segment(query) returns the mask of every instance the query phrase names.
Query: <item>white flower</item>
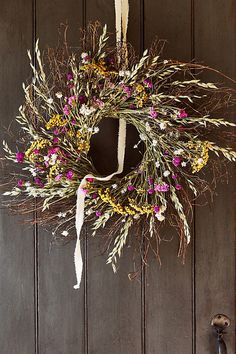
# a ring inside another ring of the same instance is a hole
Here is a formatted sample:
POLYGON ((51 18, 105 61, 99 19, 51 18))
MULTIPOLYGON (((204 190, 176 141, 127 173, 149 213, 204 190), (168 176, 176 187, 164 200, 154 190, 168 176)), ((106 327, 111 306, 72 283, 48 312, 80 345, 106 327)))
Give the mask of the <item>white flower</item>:
POLYGON ((51 155, 51 163, 53 166, 56 162, 57 158, 58 155, 54 153, 54 154, 51 155))
POLYGON ((36 174, 37 176, 36 169, 33 168, 29 168, 29 170, 33 177, 34 176, 35 178, 36 174))
POLYGON ((70 234, 69 233, 67 230, 64 230, 61 234, 66 237, 70 234))
POLYGON ((132 147, 135 149, 139 148, 138 147, 138 145, 136 144, 132 147))
POLYGON ((163 63, 164 64, 168 64, 168 60, 164 60, 163 63))
POLYGON ((84 104, 83 104, 81 108, 80 109, 80 113, 85 116, 89 116, 91 114, 95 111, 95 108, 94 107, 90 107, 84 104))
POLYGON ((57 98, 60 98, 58 99, 62 98, 63 94, 62 96, 62 92, 58 91, 60 92, 58 92, 55 94, 57 98))
POLYGON ((153 147, 157 146, 157 140, 153 139, 152 142, 152 146, 155 146, 153 147))
POLYGON ((53 99, 52 98, 48 98, 47 101, 47 103, 52 104, 53 103, 53 99))
POLYGON ((134 215, 134 219, 139 219, 140 217, 140 215, 136 214, 134 215))
POLYGON ((180 155, 185 151, 182 149, 178 149, 174 151, 174 155, 180 155))
POLYGON ((165 216, 160 213, 156 213, 158 214, 155 214, 156 218, 160 221, 161 221, 165 220, 165 216))
POLYGON ((127 76, 125 77, 130 76, 130 74, 131 72, 127 70, 126 71, 122 70, 119 71, 119 76, 123 77, 127 76))
POLYGON ((127 193, 126 192, 126 189, 122 189, 121 192, 123 194, 127 193))
POLYGON ((163 175, 165 176, 163 177, 168 177, 170 175, 170 171, 169 170, 165 170, 167 171, 164 171, 163 175))
POLYGON ((142 134, 140 134, 140 139, 144 141, 144 139, 145 141, 147 137, 145 136, 147 135, 142 134))
POLYGON ((119 186, 117 184, 113 184, 112 187, 114 189, 115 189, 119 186))
POLYGON ((166 122, 161 122, 159 125, 161 130, 165 130, 167 126, 166 122))
POLYGON ((64 217, 62 218, 66 217, 66 214, 68 213, 64 212, 60 212, 56 215, 60 218, 61 218, 64 217))
POLYGON ((31 183, 30 182, 26 182, 25 185, 25 187, 30 187, 31 185, 31 183))
POLYGON ((160 166, 160 162, 158 161, 156 161, 155 165, 158 169, 160 166))
POLYGON ((99 127, 95 127, 94 130, 94 132, 95 134, 99 132, 99 127))
POLYGON ((88 128, 88 132, 92 132, 93 130, 93 128, 88 128))
POLYGON ((187 163, 183 161, 181 164, 182 167, 186 167, 187 163))
POLYGON ((81 58, 84 59, 88 57, 88 53, 84 52, 81 54, 81 58))
POLYGON ((87 215, 91 215, 92 211, 91 209, 88 209, 85 214, 87 215))

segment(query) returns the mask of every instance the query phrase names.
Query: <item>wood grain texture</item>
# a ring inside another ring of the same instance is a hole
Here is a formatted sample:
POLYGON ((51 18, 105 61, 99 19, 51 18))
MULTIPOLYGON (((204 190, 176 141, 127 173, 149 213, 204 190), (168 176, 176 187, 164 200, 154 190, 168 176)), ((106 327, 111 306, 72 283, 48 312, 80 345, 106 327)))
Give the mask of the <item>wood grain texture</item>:
MULTIPOLYGON (((34 296, 34 248, 33 229, 22 225, 20 219, 9 215, 7 212, 1 209, 0 212, 0 270, 0 331, 1 353, 10 354, 35 353, 35 328, 34 315, 35 311, 34 296)), ((30 74, 26 50, 31 48, 32 40, 32 29, 31 16, 32 10, 31 1, 27 0, 1 1, 0 22, 0 46, 1 50, 0 63, 0 88, 1 92, 0 99, 0 116, 1 122, 0 139, 6 139, 12 147, 14 138, 11 140, 5 131, 5 127, 8 127, 15 118, 18 112, 18 108, 22 101, 23 97, 22 82, 26 80, 30 74)), ((13 130, 19 129, 15 123, 12 126, 13 130)), ((1 156, 3 152, 1 147, 1 156)))
MULTIPOLYGON (((80 291, 73 290, 73 286, 76 282, 73 258, 75 242, 71 242, 69 245, 60 247, 54 246, 50 247, 51 234, 40 229, 38 240, 39 245, 38 252, 38 261, 39 323, 39 354, 66 354, 85 353, 85 334, 84 321, 85 315, 84 311, 85 307, 84 288, 83 282, 80 291)), ((58 39, 58 29, 61 23, 68 23, 69 27, 68 32, 68 41, 71 46, 77 46, 80 34, 79 30, 83 22, 83 10, 82 1, 72 0, 64 1, 58 0, 50 1, 42 0, 37 2, 36 15, 36 23, 37 27, 36 36, 40 38, 40 47, 44 48, 48 46, 56 47, 58 39)))
MULTIPOLYGON (((219 184, 217 190, 217 195, 214 199, 213 204, 206 207, 198 208, 196 212, 196 337, 197 341, 196 350, 197 353, 213 353, 213 347, 214 338, 212 338, 211 331, 209 324, 210 319, 217 313, 224 313, 232 319, 232 326, 227 330, 228 334, 225 337, 227 344, 229 354, 235 353, 235 242, 235 171, 231 165, 229 172, 229 183, 219 184)), ((234 0, 229 0, 223 3, 220 1, 201 1, 196 1, 195 8, 195 46, 196 60, 204 62, 230 76, 235 79, 236 75, 236 4, 234 0)), ((207 75, 206 79, 210 78, 218 81, 222 80, 219 76, 207 75)), ((235 113, 229 118, 236 123, 235 113)), ((231 83, 227 81, 227 86, 231 83)))
MULTIPOLYGON (((139 283, 131 283, 128 279, 127 272, 132 270, 131 258, 132 253, 128 251, 122 256, 118 273, 114 275, 111 266, 106 264, 106 256, 101 254, 99 250, 99 240, 103 235, 99 232, 97 238, 91 238, 91 230, 88 229, 87 241, 88 245, 87 293, 88 301, 88 354, 102 354, 106 353, 121 354, 141 354, 141 287, 139 283)), ((107 23, 109 31, 115 33, 114 22, 115 17, 113 1, 102 1, 86 0, 87 10, 86 9, 87 18, 87 22, 98 18, 103 24, 107 23)), ((100 140, 98 143, 102 148, 103 162, 105 153, 106 158, 103 166, 112 166, 113 172, 117 167, 116 151, 117 147, 117 138, 118 130, 111 121, 111 124, 104 127, 100 132, 100 140)), ((137 19, 139 18, 139 3, 133 1, 130 20, 128 37, 131 33, 135 33, 135 46, 139 46, 139 23, 137 19)), ((129 137, 133 138, 133 130, 128 130, 129 137)), ((126 155, 126 162, 131 161, 129 156, 126 155)), ((102 165, 101 158, 99 164, 102 165)))
MULTIPOLYGON (((177 354, 184 353, 188 354, 192 353, 192 272, 191 247, 188 248, 186 263, 183 267, 180 259, 177 258, 178 248, 178 238, 176 233, 171 228, 166 228, 162 233, 162 238, 172 242, 161 241, 160 252, 162 264, 160 268, 157 259, 150 259, 146 272, 146 284, 145 288, 146 310, 145 312, 146 316, 145 322, 146 328, 146 353, 150 354, 159 353, 177 354)), ((144 43, 145 47, 150 46, 156 36, 160 39, 166 39, 167 43, 163 54, 165 58, 177 58, 181 60, 191 60, 191 5, 190 1, 182 1, 177 2, 169 1, 145 1, 144 12, 145 16, 144 29, 145 39, 144 43)))

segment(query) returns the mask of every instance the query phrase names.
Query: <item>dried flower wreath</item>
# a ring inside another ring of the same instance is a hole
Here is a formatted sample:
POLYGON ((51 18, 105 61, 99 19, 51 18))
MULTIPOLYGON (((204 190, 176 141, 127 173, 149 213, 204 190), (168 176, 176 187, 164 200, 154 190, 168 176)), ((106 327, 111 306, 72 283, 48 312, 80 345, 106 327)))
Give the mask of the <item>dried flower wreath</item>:
MULTIPOLYGON (((34 209, 34 200, 37 196, 37 222, 52 226, 54 236, 59 235, 65 238, 71 233, 75 226, 76 208, 76 194, 78 189, 84 196, 85 219, 93 222, 94 233, 105 226, 112 217, 116 216, 110 237, 110 249, 107 262, 113 264, 114 271, 132 226, 137 224, 148 225, 145 238, 149 243, 153 238, 157 240, 156 255, 161 238, 160 227, 167 222, 179 230, 180 244, 180 255, 184 254, 185 247, 190 241, 189 215, 193 201, 198 195, 206 191, 209 185, 199 172, 205 168, 215 171, 225 160, 236 161, 236 152, 229 146, 233 132, 226 129, 236 125, 221 118, 215 118, 211 112, 235 102, 233 90, 210 83, 202 82, 198 76, 205 67, 192 63, 184 63, 171 60, 162 60, 156 46, 143 53, 142 59, 137 60, 131 47, 128 48, 129 58, 128 64, 124 66, 124 53, 121 47, 109 48, 106 25, 99 36, 100 27, 96 24, 89 26, 82 39, 80 48, 71 50, 65 43, 58 50, 49 49, 41 59, 37 42, 35 52, 36 64, 29 53, 30 62, 33 72, 33 80, 27 86, 23 85, 25 96, 25 103, 20 107, 17 119, 23 133, 15 153, 4 142, 5 158, 14 162, 19 168, 19 172, 15 172, 12 180, 13 188, 4 194, 11 197, 7 203, 9 207, 23 213, 30 212, 34 209), (132 125, 137 129, 140 139, 134 147, 142 152, 142 160, 138 166, 123 177, 119 177, 118 171, 108 178, 95 178, 98 174, 90 154, 90 143, 94 134, 99 134, 99 124, 104 117, 122 121, 132 125)), ((141 244, 143 240, 137 237, 137 241, 141 244)))

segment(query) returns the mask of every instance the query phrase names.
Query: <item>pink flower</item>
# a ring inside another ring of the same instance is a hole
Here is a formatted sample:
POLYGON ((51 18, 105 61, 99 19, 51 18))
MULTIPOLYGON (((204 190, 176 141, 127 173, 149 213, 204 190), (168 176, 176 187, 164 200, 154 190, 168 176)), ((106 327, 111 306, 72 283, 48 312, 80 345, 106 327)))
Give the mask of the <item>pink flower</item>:
POLYGON ((17 163, 22 163, 24 161, 25 153, 23 152, 17 152, 16 155, 16 159, 17 163))
POLYGON ((59 181, 62 177, 62 174, 58 174, 55 178, 55 181, 59 181))
POLYGON ((17 186, 21 188, 22 186, 23 188, 24 183, 25 182, 21 179, 19 179, 17 183, 17 186))
POLYGON ((124 92, 126 93, 126 97, 129 98, 131 97, 132 90, 129 86, 123 85, 122 87, 124 92))
POLYGON ((153 188, 149 188, 151 189, 148 189, 148 194, 150 194, 150 195, 154 193, 155 192, 153 188))
POLYGON ((154 107, 150 107, 149 115, 153 118, 155 118, 153 119, 157 118, 158 114, 155 110, 154 107))
POLYGON ((143 81, 144 85, 146 85, 149 89, 153 88, 153 85, 151 81, 152 80, 146 79, 143 81))
POLYGON ((66 104, 63 108, 63 111, 65 115, 69 115, 70 113, 70 107, 67 105, 66 104))
POLYGON ((173 174, 175 175, 172 175, 172 179, 176 180, 177 178, 177 174, 173 174))
POLYGON ((81 187, 81 191, 85 194, 89 193, 88 192, 88 189, 82 188, 81 187))
POLYGON ((175 188, 177 189, 175 190, 181 190, 182 188, 183 187, 179 184, 176 184, 175 188))
POLYGON ((91 178, 89 177, 85 179, 87 180, 87 181, 91 183, 94 181, 94 178, 91 178))
POLYGON ((66 172, 66 177, 69 181, 70 180, 73 178, 74 174, 75 173, 71 170, 70 170, 66 172))
POLYGON ((42 188, 43 186, 44 188, 44 183, 42 181, 39 177, 35 177, 34 180, 35 184, 42 188))
POLYGON ((48 151, 48 156, 51 156, 53 154, 57 154, 58 150, 59 152, 59 147, 53 147, 55 148, 50 148, 48 151))
POLYGON ((71 107, 75 105, 76 103, 77 98, 74 94, 72 97, 71 95, 68 99, 68 103, 71 107))
POLYGON ((165 192, 169 191, 169 185, 165 183, 163 184, 161 184, 155 185, 155 191, 161 192, 165 192))
POLYGON ((136 189, 135 188, 133 185, 128 185, 127 189, 128 191, 132 191, 136 189))
POLYGON ((175 156, 174 158, 173 156, 172 162, 175 167, 178 167, 180 165, 181 161, 181 157, 177 156, 175 156))
POLYGON ((69 81, 73 80, 73 74, 71 73, 67 73, 67 80, 69 81))
POLYGON ((188 115, 185 110, 180 110, 179 114, 178 115, 179 118, 184 118, 188 117, 188 115))
POLYGON ((39 154, 40 150, 38 149, 34 149, 33 152, 35 155, 39 154))
POLYGON ((59 135, 60 132, 58 128, 57 128, 53 130, 53 134, 55 135, 59 135))
POLYGON ((101 211, 96 211, 96 216, 99 217, 102 215, 101 211))
POLYGON ((93 193, 92 195, 92 199, 97 199, 98 195, 97 193, 93 193))
POLYGON ((59 138, 55 137, 53 139, 53 143, 58 143, 59 142, 59 138))
POLYGON ((154 214, 155 213, 159 213, 160 211, 160 207, 157 205, 153 207, 154 214))
POLYGON ((104 102, 101 100, 97 98, 96 97, 95 95, 93 98, 93 100, 94 104, 100 108, 101 110, 104 106, 104 102))

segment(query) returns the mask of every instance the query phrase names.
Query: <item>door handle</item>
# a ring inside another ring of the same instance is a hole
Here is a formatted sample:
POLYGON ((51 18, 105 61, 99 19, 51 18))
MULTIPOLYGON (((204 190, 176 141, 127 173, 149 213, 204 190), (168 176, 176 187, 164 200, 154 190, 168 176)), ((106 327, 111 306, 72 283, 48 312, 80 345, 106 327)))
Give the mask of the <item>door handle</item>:
POLYGON ((227 354, 227 347, 223 337, 225 329, 230 326, 231 321, 230 320, 226 315, 222 314, 218 314, 214 316, 211 321, 211 325, 213 328, 215 332, 216 340, 216 354, 227 354))

